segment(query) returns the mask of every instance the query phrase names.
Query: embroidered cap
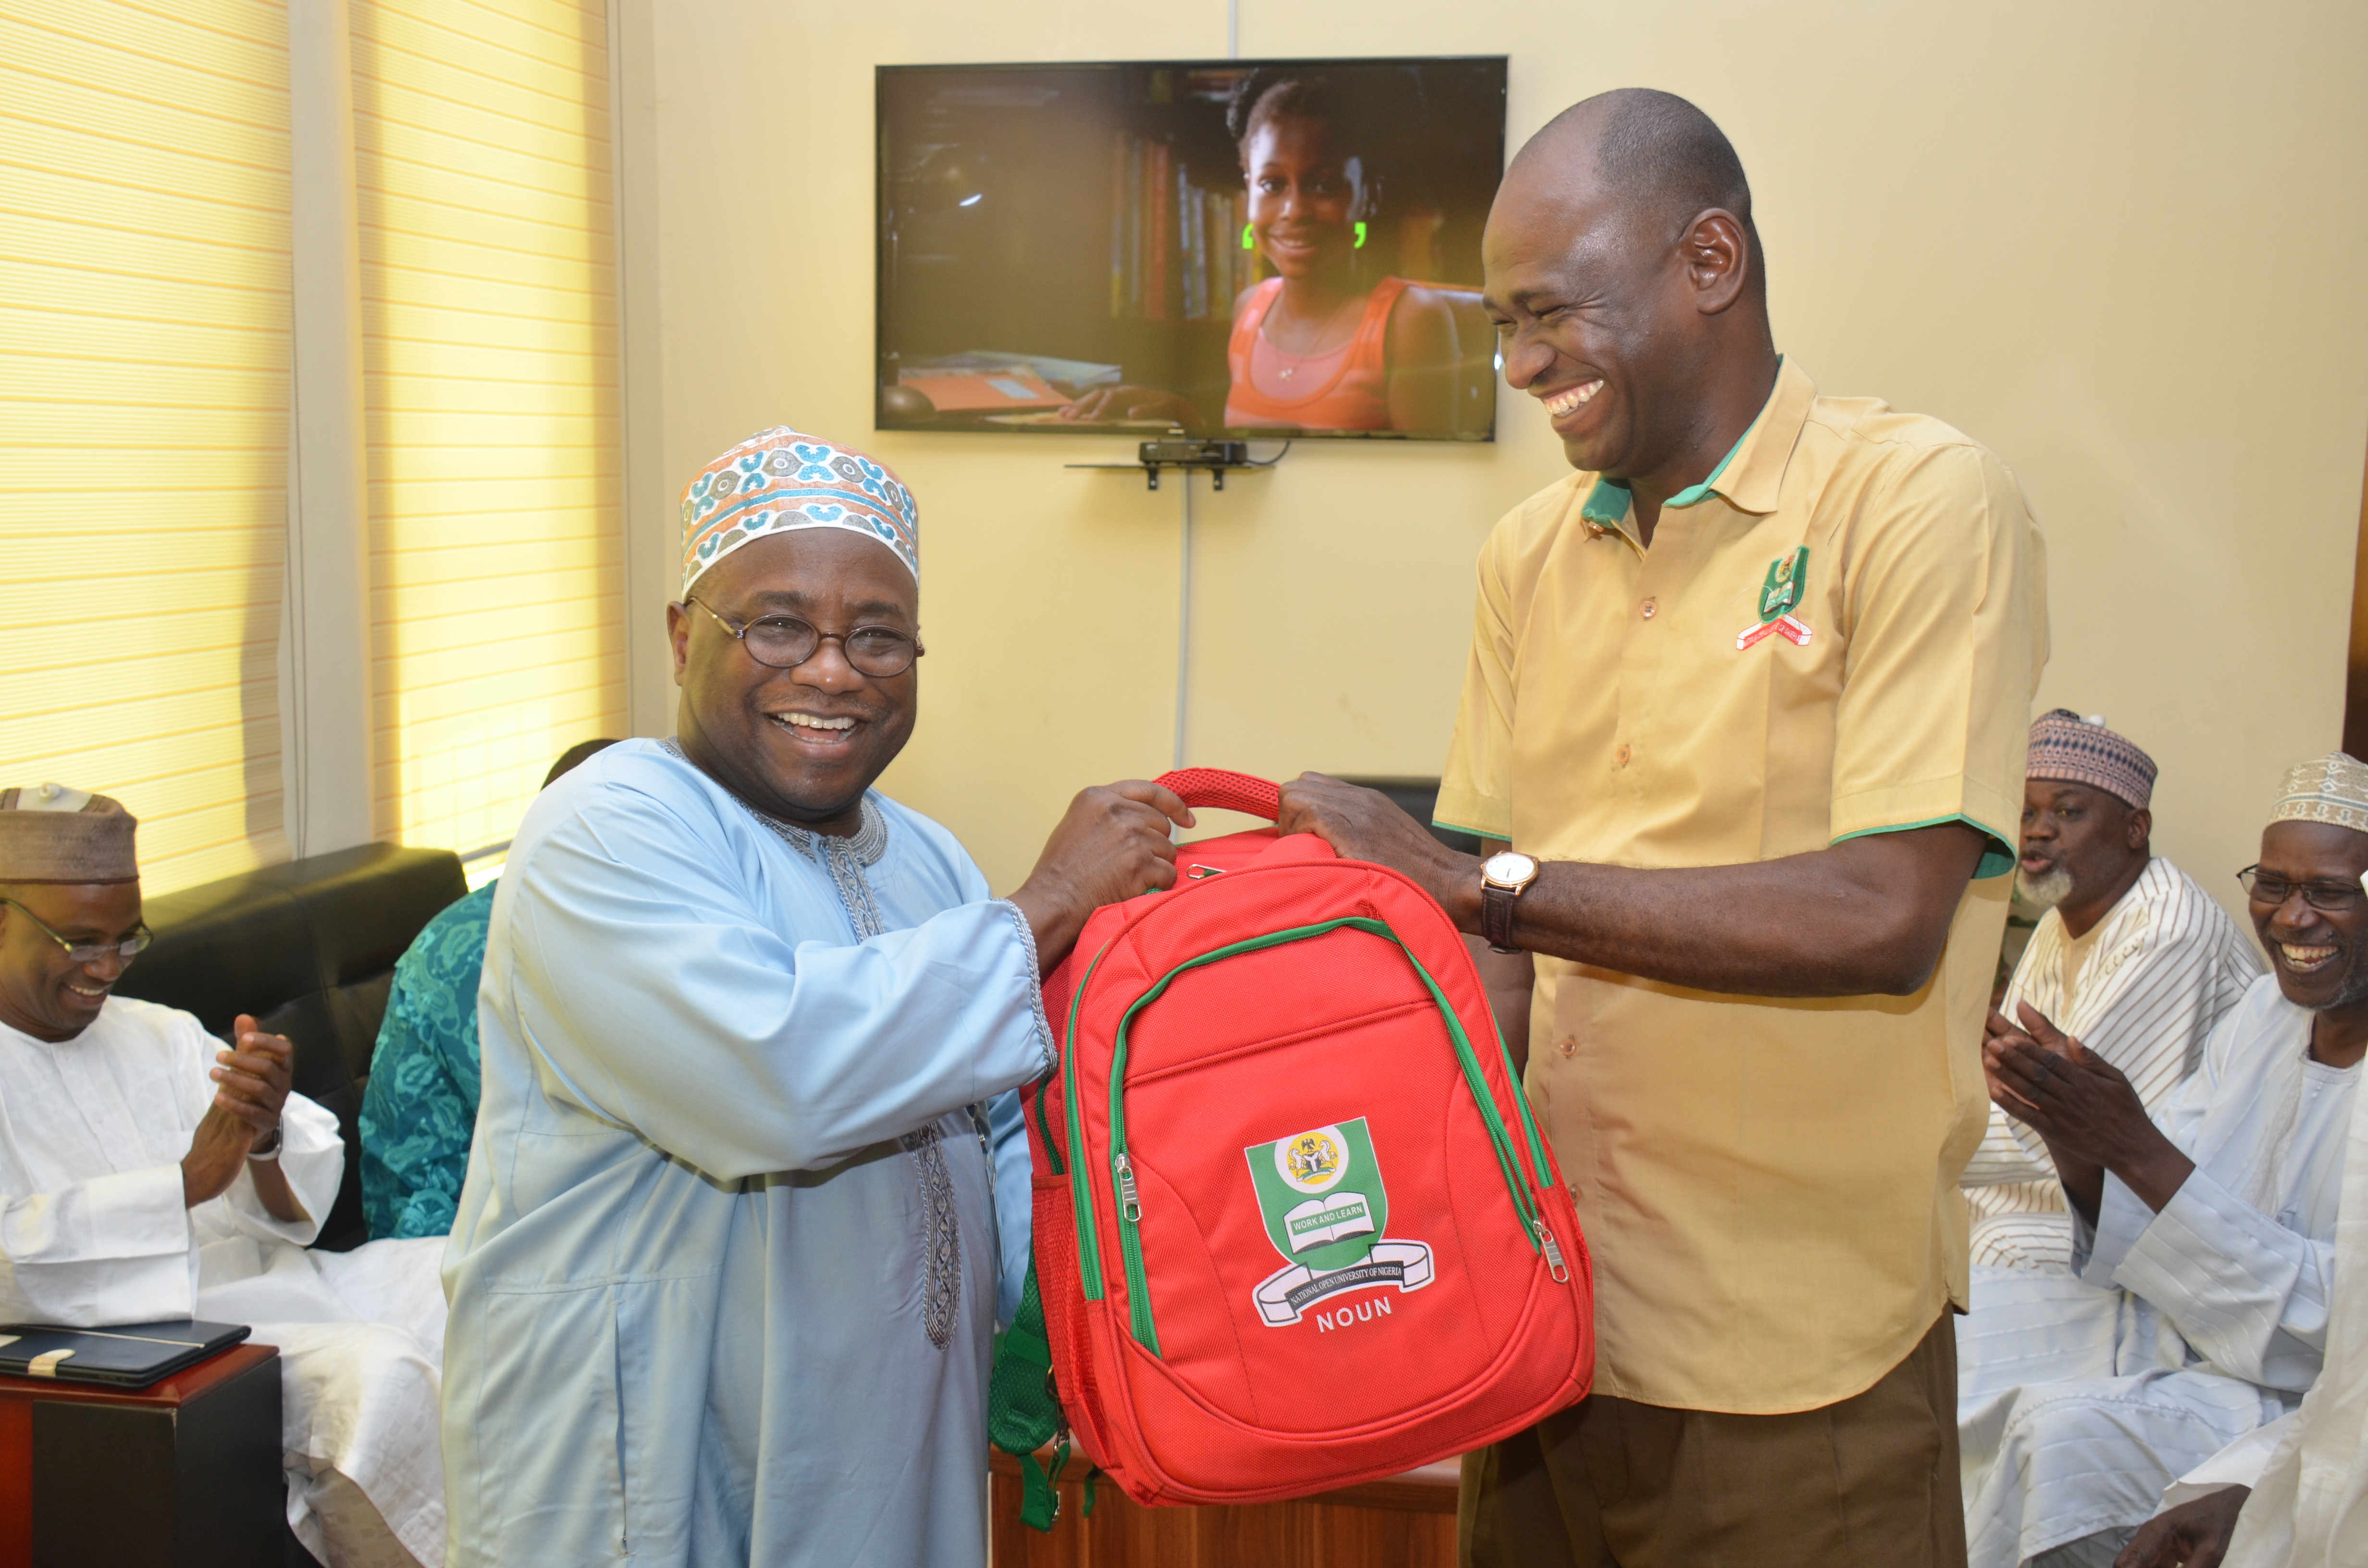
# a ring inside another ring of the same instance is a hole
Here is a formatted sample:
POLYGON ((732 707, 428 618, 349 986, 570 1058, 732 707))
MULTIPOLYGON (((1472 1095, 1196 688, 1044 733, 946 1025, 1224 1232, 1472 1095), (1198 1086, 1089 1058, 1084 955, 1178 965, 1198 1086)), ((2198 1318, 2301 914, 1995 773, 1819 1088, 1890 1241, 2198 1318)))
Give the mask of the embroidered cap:
POLYGON ((137 821, 116 800, 46 782, 36 787, 0 789, 0 881, 74 884, 119 883, 138 881, 135 838, 137 821))
POLYGON ((2368 766, 2340 750, 2293 767, 2288 771, 2271 821, 2297 820, 2326 823, 2368 833, 2368 766))
POLYGON ((2147 809, 2158 767, 2150 756, 2123 736, 2067 709, 2055 709, 2042 715, 2032 726, 2026 778, 2079 783, 2105 790, 2134 809, 2147 809))
POLYGON ((885 544, 918 580, 917 508, 907 488, 888 469, 850 448, 782 426, 759 432, 728 449, 708 464, 685 490, 681 504, 684 552, 682 588, 685 594, 704 572, 734 551, 759 538, 801 529, 825 528, 858 532, 885 544))

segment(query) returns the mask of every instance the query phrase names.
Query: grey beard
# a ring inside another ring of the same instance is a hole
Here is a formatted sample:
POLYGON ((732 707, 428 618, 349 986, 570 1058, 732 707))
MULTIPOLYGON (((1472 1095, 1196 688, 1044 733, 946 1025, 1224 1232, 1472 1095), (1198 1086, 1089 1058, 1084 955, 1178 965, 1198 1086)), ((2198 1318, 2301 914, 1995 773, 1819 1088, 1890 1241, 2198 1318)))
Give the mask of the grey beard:
POLYGON ((2019 870, 2017 876, 2017 893, 2025 903, 2043 909, 2052 908, 2061 903, 2073 892, 2073 876, 2067 869, 2060 866, 2037 877, 2019 870))
POLYGON ((2354 958, 2353 966, 2335 996, 2313 1011, 2323 1012, 2351 1006, 2368 999, 2368 963, 2358 962, 2354 955, 2347 954, 2347 958, 2354 958))

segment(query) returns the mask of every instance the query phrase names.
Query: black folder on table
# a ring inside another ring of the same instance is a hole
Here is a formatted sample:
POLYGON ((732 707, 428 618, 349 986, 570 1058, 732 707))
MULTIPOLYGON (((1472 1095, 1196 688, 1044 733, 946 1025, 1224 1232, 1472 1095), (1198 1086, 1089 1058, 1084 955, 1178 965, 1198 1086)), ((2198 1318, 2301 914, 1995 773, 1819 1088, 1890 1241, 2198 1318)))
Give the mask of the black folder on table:
POLYGON ((175 1321, 82 1329, 46 1324, 0 1324, 0 1373, 128 1389, 143 1388, 248 1338, 250 1326, 189 1320, 175 1321))

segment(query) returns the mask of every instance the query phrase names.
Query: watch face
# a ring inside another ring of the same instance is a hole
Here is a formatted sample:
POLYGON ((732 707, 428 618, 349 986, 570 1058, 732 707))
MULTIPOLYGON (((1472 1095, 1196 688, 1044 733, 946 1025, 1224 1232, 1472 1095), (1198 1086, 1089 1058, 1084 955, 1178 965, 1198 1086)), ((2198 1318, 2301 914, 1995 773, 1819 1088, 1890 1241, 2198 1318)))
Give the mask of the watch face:
POLYGON ((1499 886, 1518 887, 1533 879, 1537 871, 1537 863, 1531 857, 1514 851, 1504 851, 1492 856, 1484 863, 1483 874, 1487 881, 1499 886))

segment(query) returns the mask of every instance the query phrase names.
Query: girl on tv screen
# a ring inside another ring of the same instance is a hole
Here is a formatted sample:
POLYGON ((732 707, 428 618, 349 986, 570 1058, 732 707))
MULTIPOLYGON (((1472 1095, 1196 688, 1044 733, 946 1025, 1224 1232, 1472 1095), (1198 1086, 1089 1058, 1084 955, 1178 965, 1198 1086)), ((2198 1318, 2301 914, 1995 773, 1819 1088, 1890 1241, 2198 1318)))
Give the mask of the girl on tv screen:
MULTIPOLYGON (((1376 116, 1360 109, 1326 77, 1262 67, 1245 77, 1228 107, 1226 127, 1236 143, 1248 192, 1247 239, 1275 275, 1241 290, 1235 301, 1227 356, 1230 381, 1221 421, 1223 427, 1281 431, 1439 431, 1452 428, 1461 361, 1455 314, 1442 293, 1369 266, 1366 244, 1383 204, 1376 116)), ((1065 406, 1064 417, 1079 421, 1169 419, 1194 429, 1212 424, 1189 398, 1170 390, 1122 384, 1102 388, 1065 406)))

